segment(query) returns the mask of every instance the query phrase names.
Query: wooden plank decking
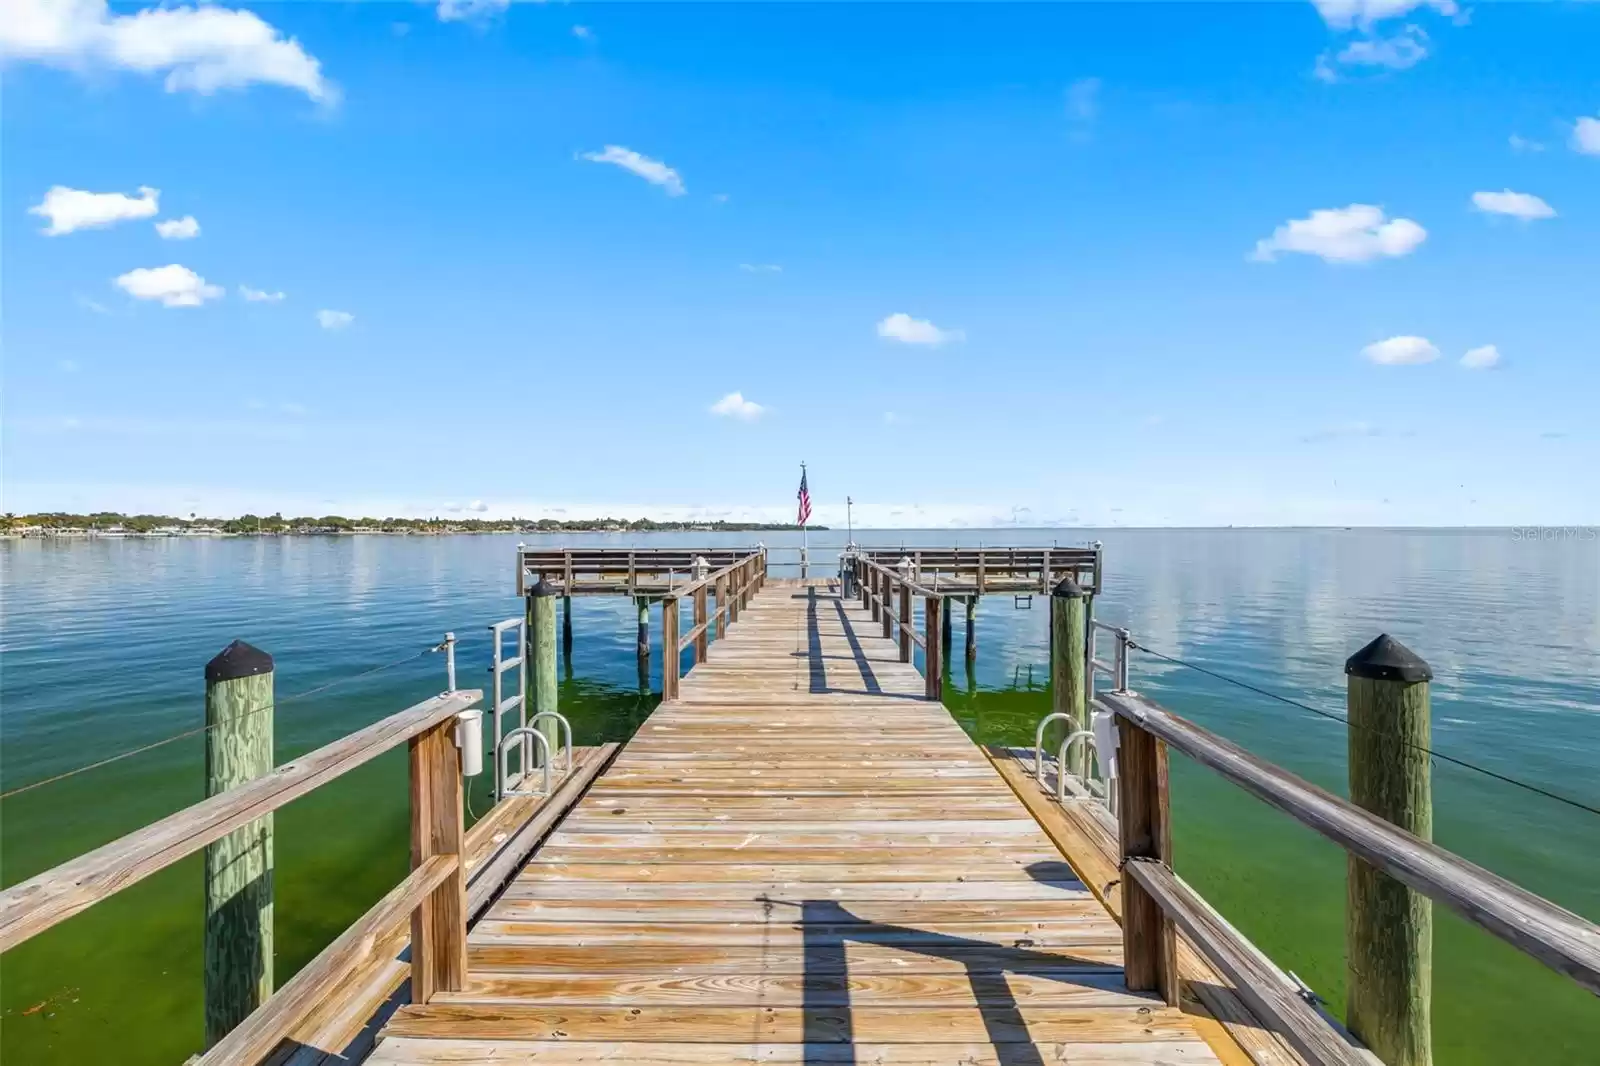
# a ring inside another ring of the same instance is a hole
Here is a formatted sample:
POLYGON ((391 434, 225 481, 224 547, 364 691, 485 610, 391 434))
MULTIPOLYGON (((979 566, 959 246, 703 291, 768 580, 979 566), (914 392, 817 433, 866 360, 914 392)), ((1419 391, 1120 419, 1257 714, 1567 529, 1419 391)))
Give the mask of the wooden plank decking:
POLYGON ((1120 930, 1002 778, 938 703, 923 700, 923 680, 859 608, 825 589, 769 584, 682 684, 680 700, 663 703, 470 934, 468 987, 395 1012, 369 1063, 726 1063, 1194 1064, 1236 1061, 1215 1023, 1123 989, 1120 930))

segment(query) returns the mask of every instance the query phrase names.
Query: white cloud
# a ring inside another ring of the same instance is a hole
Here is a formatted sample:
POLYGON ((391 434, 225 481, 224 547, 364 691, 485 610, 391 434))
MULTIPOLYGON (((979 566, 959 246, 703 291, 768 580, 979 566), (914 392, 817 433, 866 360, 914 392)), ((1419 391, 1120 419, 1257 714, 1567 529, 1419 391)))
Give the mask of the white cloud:
POLYGON ((75 301, 79 306, 96 314, 111 314, 110 310, 100 303, 80 294, 75 296, 75 301))
POLYGON ((1330 27, 1344 31, 1353 27, 1369 28, 1383 21, 1404 16, 1419 8, 1432 8, 1442 15, 1455 16, 1460 11, 1454 0, 1313 0, 1314 5, 1330 27))
POLYGON ((1501 354, 1495 345, 1486 345, 1468 350, 1462 357, 1460 361, 1461 366, 1468 369, 1489 369, 1499 364, 1501 360, 1501 354))
POLYGON ((225 292, 221 286, 206 283, 202 276, 176 263, 161 267, 135 269, 114 279, 114 284, 136 299, 158 300, 166 307, 198 307, 208 300, 221 298, 225 292))
POLYGON ((581 158, 594 162, 616 165, 664 189, 670 196, 682 196, 686 189, 677 171, 658 160, 651 159, 625 147, 608 144, 602 152, 583 153, 581 158))
POLYGON ((192 91, 203 94, 261 83, 298 89, 317 102, 333 102, 337 89, 323 77, 319 61, 252 12, 206 4, 190 7, 152 7, 127 15, 112 15, 106 0, 4 0, 4 17, 0 19, 0 56, 38 61, 73 70, 105 67, 147 74, 164 73, 167 92, 192 91))
POLYGON ((1425 338, 1407 335, 1401 335, 1367 345, 1361 353, 1371 362, 1381 365, 1413 365, 1431 362, 1440 357, 1439 349, 1425 338))
POLYGON ((322 309, 316 312, 315 317, 321 327, 326 330, 339 330, 347 327, 354 322, 354 315, 346 311, 322 309))
POLYGON ((1546 146, 1542 143, 1521 136, 1514 133, 1507 139, 1511 150, 1518 153, 1536 153, 1544 151, 1546 146))
POLYGON ((1388 37, 1375 36, 1351 41, 1335 55, 1335 62, 1346 66, 1369 67, 1402 70, 1412 67, 1428 56, 1427 35, 1417 27, 1408 27, 1403 31, 1388 37))
POLYGON ((1316 255, 1329 262, 1363 262, 1382 257, 1399 257, 1414 251, 1426 238, 1426 230, 1416 222, 1402 218, 1386 220, 1384 211, 1377 206, 1353 204, 1345 208, 1314 210, 1308 218, 1292 220, 1277 228, 1271 237, 1258 241, 1251 258, 1257 261, 1273 262, 1280 251, 1316 255))
POLYGON ((766 408, 743 397, 742 393, 735 391, 724 396, 709 408, 710 412, 719 416, 730 417, 746 421, 754 421, 766 412, 766 408))
POLYGON ((149 187, 139 187, 137 198, 120 193, 93 193, 57 185, 49 189, 40 203, 30 208, 28 213, 49 219, 49 226, 41 232, 51 236, 64 235, 80 229, 105 227, 123 221, 152 217, 158 212, 159 190, 149 187))
POLYGON ((1102 83, 1098 77, 1086 77, 1074 81, 1066 91, 1066 105, 1068 116, 1078 121, 1087 122, 1093 121, 1099 113, 1099 95, 1102 83))
POLYGON ((575 38, 589 42, 593 42, 596 38, 593 30, 589 27, 582 25, 574 25, 571 32, 575 38))
POLYGON ((934 325, 931 321, 915 319, 904 313, 895 313, 888 316, 877 324, 876 330, 880 337, 905 343, 934 346, 964 340, 964 333, 959 330, 944 330, 934 325))
POLYGON ((775 264, 759 264, 741 263, 739 269, 744 272, 751 273, 778 273, 782 272, 782 266, 775 264))
POLYGON ((1537 196, 1516 192, 1507 189, 1500 192, 1484 191, 1474 192, 1472 202, 1477 209, 1486 213, 1507 215, 1525 220, 1546 219, 1556 217, 1556 211, 1546 202, 1537 196))
POLYGON ((1572 148, 1582 154, 1600 155, 1600 118, 1586 116, 1576 119, 1571 139, 1572 148))
POLYGON ((510 0, 438 0, 436 11, 438 19, 442 21, 465 21, 490 18, 505 11, 510 5, 510 0))
POLYGON ((196 219, 192 216, 186 216, 180 219, 172 219, 159 221, 154 224, 159 236, 164 239, 173 240, 187 240, 198 236, 200 232, 200 227, 196 219))
POLYGON ((468 504, 466 509, 478 513, 483 513, 488 511, 488 507, 482 500, 473 500, 468 504))
POLYGON ((286 294, 282 292, 272 292, 252 288, 242 283, 239 287, 239 294, 248 302, 264 302, 273 303, 280 302, 284 299, 286 294))

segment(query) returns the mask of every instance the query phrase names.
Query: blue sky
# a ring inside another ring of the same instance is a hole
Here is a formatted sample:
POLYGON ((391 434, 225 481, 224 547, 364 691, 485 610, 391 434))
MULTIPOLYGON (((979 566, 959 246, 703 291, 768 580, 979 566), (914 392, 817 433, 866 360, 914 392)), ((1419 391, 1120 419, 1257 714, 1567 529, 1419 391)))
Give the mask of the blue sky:
POLYGON ((1600 3, 1422 4, 1393 0, 1207 5, 870 6, 307 3, 144 10, 85 0, 5 0, 0 203, 5 509, 548 514, 791 516, 799 461, 808 461, 817 521, 841 523, 845 494, 872 524, 1503 524, 1600 522, 1600 295, 1600 3))

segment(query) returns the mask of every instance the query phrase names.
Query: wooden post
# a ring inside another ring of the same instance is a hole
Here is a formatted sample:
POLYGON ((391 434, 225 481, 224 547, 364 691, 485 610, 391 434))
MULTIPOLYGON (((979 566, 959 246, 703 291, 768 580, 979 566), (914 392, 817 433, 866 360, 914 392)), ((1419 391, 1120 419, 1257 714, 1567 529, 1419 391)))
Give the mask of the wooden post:
POLYGON ((893 578, 886 572, 881 575, 881 608, 882 637, 886 639, 892 639, 893 633, 892 611, 890 605, 890 600, 892 593, 893 578))
POLYGON ((720 641, 726 634, 728 619, 727 609, 728 605, 728 576, 724 575, 716 580, 715 597, 717 612, 715 618, 715 638, 720 641))
MULTIPOLYGON (((1085 681, 1087 663, 1085 659, 1085 599, 1083 591, 1070 576, 1061 579, 1051 592, 1051 613, 1050 648, 1052 711, 1069 715, 1070 731, 1088 730, 1090 726, 1087 709, 1085 681)), ((1081 745, 1073 769, 1080 777, 1086 775, 1088 768, 1088 745, 1081 745)))
POLYGON ((662 697, 664 701, 678 698, 679 690, 680 655, 678 648, 679 635, 678 600, 674 597, 668 597, 662 601, 663 659, 663 676, 662 697))
MULTIPOLYGON (((1123 863, 1153 860, 1171 865, 1171 850, 1167 746, 1137 725, 1119 716, 1118 777, 1118 826, 1123 863)), ((1174 927, 1157 902, 1131 877, 1125 875, 1121 881, 1123 908, 1123 948, 1126 985, 1130 991, 1158 991, 1167 1004, 1176 1006, 1179 1001, 1174 927)))
MULTIPOLYGON (((1350 1029, 1388 1066, 1427 1066, 1431 1063, 1431 1017, 1432 901, 1352 855, 1347 862, 1347 1022, 1350 1029)), ((1347 660, 1348 768, 1351 802, 1424 840, 1432 839, 1430 688, 1431 667, 1385 633, 1347 660)))
POLYGON ((650 611, 649 601, 646 597, 636 597, 637 616, 637 645, 636 649, 638 668, 638 678, 641 691, 649 691, 650 657, 649 626, 650 611))
POLYGON ((869 609, 871 604, 871 590, 869 584, 870 576, 862 559, 858 557, 854 563, 856 570, 856 588, 861 600, 862 609, 869 609))
MULTIPOLYGON (((211 1047, 271 996, 273 991, 274 815, 268 813, 205 847, 204 1006, 206 1047, 211 1047)), ((214 796, 267 774, 274 768, 274 664, 270 655, 236 639, 206 665, 205 734, 206 796, 214 796)))
POLYGON ((570 595, 562 594, 562 645, 563 657, 569 666, 572 654, 573 636, 572 599, 570 595))
POLYGON ((927 596, 925 600, 925 696, 931 700, 942 700, 943 667, 945 659, 943 641, 939 637, 941 629, 948 639, 948 612, 945 608, 945 598, 936 596, 927 596))
POLYGON ((911 606, 912 600, 909 582, 902 581, 899 590, 898 611, 900 618, 898 627, 900 661, 908 663, 912 661, 911 616, 911 606))
POLYGON ((700 629, 694 643, 694 660, 696 664, 704 663, 707 655, 709 639, 707 589, 706 585, 702 585, 694 591, 694 625, 700 629))
POLYGON ((978 595, 973 595, 965 598, 965 658, 969 664, 975 659, 976 653, 975 630, 975 614, 978 601, 978 595))
POLYGON ((883 605, 882 594, 882 587, 883 583, 882 576, 877 571, 871 571, 867 577, 870 584, 870 594, 868 598, 871 621, 875 623, 881 622, 881 610, 883 605))
POLYGON ((425 1004, 438 992, 462 990, 467 972, 466 937, 465 872, 461 862, 463 855, 462 781, 459 754, 454 742, 455 721, 452 717, 409 741, 412 821, 411 832, 411 860, 413 870, 434 856, 455 856, 458 861, 455 871, 430 893, 412 915, 411 935, 412 1003, 425 1004))
POLYGON ((949 608, 950 602, 948 598, 942 598, 940 605, 941 626, 940 631, 940 640, 943 657, 947 659, 952 645, 952 625, 951 612, 949 608))
MULTIPOLYGON (((528 646, 524 672, 527 686, 525 702, 530 717, 536 713, 559 710, 558 699, 556 628, 556 587, 542 577, 528 594, 529 604, 527 635, 528 646)), ((552 757, 562 740, 558 725, 554 720, 544 720, 539 727, 548 742, 552 757)))

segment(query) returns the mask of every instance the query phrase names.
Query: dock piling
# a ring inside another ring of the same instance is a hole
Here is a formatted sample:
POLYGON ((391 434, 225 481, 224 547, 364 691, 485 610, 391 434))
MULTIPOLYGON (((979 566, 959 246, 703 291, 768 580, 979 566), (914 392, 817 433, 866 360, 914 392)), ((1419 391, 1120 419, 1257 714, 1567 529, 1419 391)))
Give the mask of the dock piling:
MULTIPOLYGON (((1171 866, 1172 859, 1168 755, 1166 744, 1127 718, 1118 716, 1118 832, 1123 865, 1146 860, 1171 866)), ((1128 990, 1157 992, 1168 1005, 1179 1004, 1175 927, 1156 899, 1132 876, 1122 877, 1124 973, 1128 990)))
MULTIPOLYGON (((1071 733, 1089 729, 1086 695, 1086 601, 1084 592, 1071 576, 1062 578, 1052 591, 1050 645, 1052 712, 1067 714, 1071 733)), ((1073 771, 1086 778, 1090 769, 1087 745, 1080 745, 1073 771)), ((1063 765, 1057 771, 1064 773, 1068 770, 1063 765)))
MULTIPOLYGON (((1351 854, 1347 866, 1346 962, 1348 1027, 1388 1066, 1431 1066, 1431 1008, 1432 904, 1429 899, 1351 854)), ((1347 660, 1348 759, 1351 802, 1423 840, 1432 840, 1431 770, 1429 761, 1431 668, 1419 657, 1384 633, 1347 660)))
POLYGON ((562 654, 569 670, 572 652, 573 642, 572 598, 570 594, 562 593, 562 654))
POLYGON ((681 665, 679 642, 679 606, 677 598, 670 596, 662 601, 662 618, 663 668, 662 701, 677 699, 679 692, 679 680, 681 665))
MULTIPOLYGON (((529 599, 525 675, 527 688, 525 703, 529 718, 538 713, 559 711, 558 693, 556 629, 556 606, 557 588, 542 578, 527 594, 529 599)), ((561 740, 557 721, 546 718, 539 727, 548 742, 548 751, 554 754, 561 740)))
POLYGON ((924 667, 925 695, 929 700, 942 700, 943 675, 949 636, 949 616, 946 597, 929 596, 924 599, 924 624, 925 658, 924 667), (942 629, 943 639, 938 638, 942 629))
POLYGON ((965 596, 965 658, 970 665, 975 659, 976 653, 975 628, 975 614, 978 601, 978 595, 965 596))
POLYGON ((649 601, 646 597, 641 596, 634 598, 637 611, 637 636, 636 653, 638 668, 638 681, 641 692, 649 690, 650 657, 650 643, 649 632, 650 610, 649 601))
MULTIPOLYGON (((206 1048, 214 1045, 273 994, 274 814, 268 813, 205 847, 204 1011, 206 1048)), ((269 654, 236 639, 206 665, 205 732, 206 796, 211 797, 264 776, 274 769, 274 661, 269 654)))

